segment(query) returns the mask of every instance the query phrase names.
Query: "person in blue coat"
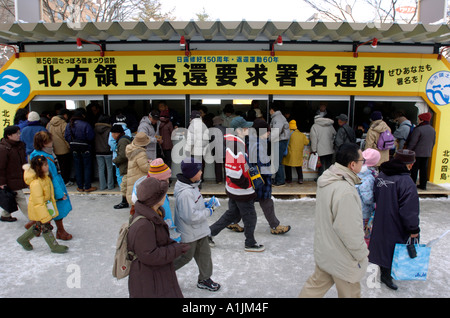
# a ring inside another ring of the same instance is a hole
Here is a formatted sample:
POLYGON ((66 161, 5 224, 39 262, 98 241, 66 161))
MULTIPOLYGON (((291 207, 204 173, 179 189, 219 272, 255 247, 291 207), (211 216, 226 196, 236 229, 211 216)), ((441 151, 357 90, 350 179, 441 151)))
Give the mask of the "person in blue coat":
POLYGON ((77 186, 77 191, 82 192, 89 192, 97 190, 97 188, 92 186, 92 156, 93 144, 95 136, 95 133, 91 125, 86 121, 85 110, 82 108, 77 108, 72 116, 69 123, 66 127, 64 137, 69 143, 73 156, 75 168, 75 174, 77 186))
POLYGON ((415 155, 414 151, 403 149, 397 151, 393 159, 380 165, 380 172, 374 183, 374 195, 376 207, 369 247, 369 261, 380 266, 381 274, 381 282, 385 284, 390 288, 395 290, 399 287, 392 281, 391 272, 391 267, 396 243, 405 244, 409 238, 418 238, 420 230, 419 223, 419 199, 416 187, 410 176, 410 171, 415 161, 415 155))
POLYGON ((40 121, 40 117, 38 113, 33 111, 28 114, 28 123, 22 130, 21 128, 21 133, 20 140, 24 142, 26 146, 26 154, 28 158, 32 152, 34 149, 33 145, 34 139, 35 134, 40 131, 47 131, 40 121))
POLYGON ((72 235, 66 232, 63 224, 63 220, 69 213, 72 209, 71 202, 63 179, 60 173, 60 170, 57 158, 53 151, 53 142, 51 133, 47 131, 39 131, 34 138, 34 146, 35 150, 30 154, 30 160, 36 156, 43 156, 47 158, 49 169, 54 190, 54 196, 56 200, 56 203, 59 214, 54 220, 57 226, 56 239, 67 240, 72 239, 72 235))

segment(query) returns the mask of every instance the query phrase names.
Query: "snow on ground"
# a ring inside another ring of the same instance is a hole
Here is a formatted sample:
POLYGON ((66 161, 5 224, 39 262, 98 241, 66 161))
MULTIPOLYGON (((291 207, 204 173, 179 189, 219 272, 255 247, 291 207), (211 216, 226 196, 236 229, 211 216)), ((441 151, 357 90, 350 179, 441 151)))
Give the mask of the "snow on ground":
MULTIPOLYGON (((111 273, 116 241, 120 225, 128 220, 128 209, 115 210, 111 207, 120 201, 120 195, 79 194, 71 196, 74 209, 65 220, 66 230, 74 236, 70 242, 58 241, 70 247, 68 253, 60 255, 51 253, 42 236, 31 240, 34 251, 26 251, 15 241, 24 231, 25 218, 19 211, 13 215, 19 220, 13 223, 0 222, 0 230, 2 241, 0 248, 0 297, 35 298, 48 297, 75 298, 128 298, 127 279, 116 280, 111 273)), ((260 207, 256 204, 258 219, 255 235, 257 242, 266 245, 264 253, 249 253, 244 251, 244 237, 242 233, 236 233, 225 229, 214 238, 216 245, 212 250, 214 269, 212 279, 222 285, 220 291, 214 293, 198 289, 196 285, 198 271, 194 260, 177 272, 179 283, 185 298, 296 298, 304 283, 314 269, 313 247, 315 199, 275 199, 276 213, 282 224, 292 226, 291 231, 285 235, 277 236, 272 235, 260 207)), ((408 297, 439 298, 450 297, 450 235, 447 235, 432 248, 427 281, 398 281, 398 291, 389 290, 383 285, 379 286, 376 279, 376 265, 369 266, 368 273, 361 283, 363 298, 404 298, 408 297)), ((450 200, 446 198, 420 199, 421 209, 421 241, 425 243, 437 237, 450 228, 450 200)), ((227 208, 227 199, 221 199, 222 205, 209 220, 211 225, 227 208)), ((334 286, 325 297, 338 297, 334 286)))

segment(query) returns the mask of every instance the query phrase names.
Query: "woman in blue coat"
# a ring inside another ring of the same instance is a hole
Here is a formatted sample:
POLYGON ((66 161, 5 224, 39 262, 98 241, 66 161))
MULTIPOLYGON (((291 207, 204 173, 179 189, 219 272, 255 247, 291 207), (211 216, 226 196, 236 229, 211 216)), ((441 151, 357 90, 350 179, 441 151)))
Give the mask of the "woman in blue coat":
POLYGON ((415 152, 405 149, 397 151, 393 159, 380 165, 380 172, 374 183, 374 194, 376 206, 372 232, 369 247, 369 261, 380 266, 381 274, 381 282, 385 283, 389 288, 396 290, 397 286, 393 283, 391 275, 391 267, 396 243, 405 244, 409 238, 417 238, 420 232, 419 223, 419 199, 416 187, 410 176, 410 171, 415 161, 415 152))
POLYGON ((72 235, 66 232, 63 224, 63 220, 69 213, 72 209, 72 207, 64 181, 60 173, 59 165, 53 151, 53 143, 51 133, 46 131, 37 132, 34 138, 34 146, 35 150, 30 154, 30 160, 35 156, 45 156, 47 159, 54 190, 54 195, 59 213, 59 215, 54 219, 57 227, 56 237, 57 239, 68 240, 72 239, 72 235))

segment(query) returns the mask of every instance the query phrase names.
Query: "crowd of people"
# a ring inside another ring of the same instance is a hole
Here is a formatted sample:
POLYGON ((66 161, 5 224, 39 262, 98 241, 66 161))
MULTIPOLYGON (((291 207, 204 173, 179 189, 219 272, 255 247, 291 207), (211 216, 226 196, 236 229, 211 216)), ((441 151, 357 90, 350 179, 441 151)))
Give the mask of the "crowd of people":
MULTIPOLYGON (((303 148, 310 143, 312 153, 319 155, 314 253, 316 268, 300 293, 299 297, 321 297, 335 283, 339 297, 360 297, 360 283, 369 261, 380 266, 382 282, 392 289, 397 288, 390 275, 394 243, 405 243, 408 237, 417 238, 419 234, 419 206, 416 182, 419 172, 419 189, 427 189, 427 165, 436 139, 430 112, 418 115, 419 123, 415 128, 402 112, 397 112, 395 117, 398 127, 392 134, 380 111, 375 111, 370 115, 371 123, 364 140, 348 124, 348 117, 344 114, 329 119, 326 109, 319 109, 308 137, 298 129, 296 121, 287 117, 277 103, 270 105, 268 122, 256 102, 246 114, 235 115, 232 105, 226 105, 221 115, 210 116, 201 105, 192 111, 185 137, 185 155, 181 163, 181 173, 177 175, 174 190, 175 208, 172 215, 166 191, 170 185, 173 143, 171 137, 174 130, 180 127, 179 116, 162 102, 130 130, 123 114, 119 112, 114 119, 101 113, 98 105, 92 105, 89 113, 81 108, 71 112, 62 107, 45 124, 36 112, 29 112, 26 118, 18 112, 16 125, 6 127, 0 145, 0 188, 15 191, 17 206, 28 219, 25 233, 16 240, 25 250, 32 250, 31 239, 42 234, 53 253, 66 253, 69 247, 58 244, 56 239, 69 240, 73 237, 64 229, 63 220, 73 208, 66 187, 70 182, 73 163, 78 192, 90 192, 98 190, 92 185, 93 159, 97 159, 100 189, 112 189, 117 182, 123 199, 113 209, 129 208, 131 217, 142 216, 129 231, 128 247, 138 257, 132 262, 129 278, 130 297, 182 297, 175 272, 194 258, 199 268, 198 287, 212 291, 220 290, 220 285, 212 280, 213 264, 210 248, 215 246, 215 237, 225 228, 244 233, 244 250, 248 252, 264 252, 265 246, 257 242, 254 234, 257 220, 255 202, 259 203, 273 235, 288 233, 292 226, 279 224, 271 189, 293 182, 292 168, 296 168, 298 184, 303 184, 303 148), (209 225, 208 220, 219 204, 216 200, 205 201, 200 193, 205 165, 205 149, 213 146, 214 168, 217 183, 224 183, 229 206, 214 224, 209 225), (23 191, 27 186, 31 189, 28 204, 23 191), (52 219, 57 227, 56 238, 52 232, 52 219), (276 150, 279 156, 269 155, 276 150), (268 149, 274 143, 278 148, 268 149)), ((1 221, 14 222, 13 211, 2 210, 1 221)))

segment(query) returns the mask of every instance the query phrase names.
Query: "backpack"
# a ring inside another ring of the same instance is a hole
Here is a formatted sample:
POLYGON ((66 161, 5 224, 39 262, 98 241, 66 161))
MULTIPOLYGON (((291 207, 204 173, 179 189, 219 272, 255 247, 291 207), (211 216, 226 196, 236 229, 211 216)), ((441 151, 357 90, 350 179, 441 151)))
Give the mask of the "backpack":
POLYGON ((405 124, 410 127, 410 130, 408 135, 406 139, 405 138, 404 148, 407 145, 411 137, 413 131, 415 127, 412 123, 411 125, 405 124))
POLYGON ((129 221, 125 223, 123 223, 119 231, 119 235, 117 240, 112 275, 118 279, 126 278, 129 274, 131 262, 134 261, 137 257, 134 252, 128 251, 127 238, 129 229, 134 223, 140 219, 145 218, 144 216, 138 216, 131 222, 133 216, 130 216, 129 221))
POLYGON ((395 140, 393 136, 389 130, 385 130, 387 131, 382 132, 379 137, 377 143, 377 148, 380 150, 385 150, 392 149, 394 146, 394 142, 395 140))

